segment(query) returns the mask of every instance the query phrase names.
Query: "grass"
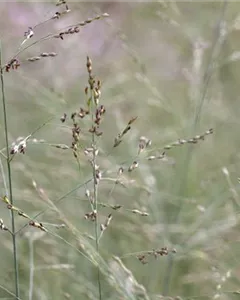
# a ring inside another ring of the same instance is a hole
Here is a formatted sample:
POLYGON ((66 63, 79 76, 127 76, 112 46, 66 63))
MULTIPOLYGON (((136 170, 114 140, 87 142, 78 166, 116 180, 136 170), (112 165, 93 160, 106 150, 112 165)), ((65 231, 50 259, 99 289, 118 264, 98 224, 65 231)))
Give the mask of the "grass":
POLYGON ((53 3, 16 3, 0 5, 1 14, 13 16, 2 24, 1 64, 5 65, 14 57, 20 61, 20 66, 15 70, 2 69, 0 136, 1 229, 9 229, 1 231, 1 267, 0 298, 5 299, 238 299, 239 295, 239 171, 239 122, 238 83, 239 74, 238 3, 195 3, 167 2, 157 3, 69 3, 68 8, 64 4, 56 7, 53 3), (94 20, 90 23, 80 21, 98 16, 107 12, 111 17, 94 20), (24 40, 31 32, 22 37, 29 24, 33 26, 34 36, 24 40), (98 122, 97 135, 94 128, 98 122), (73 33, 66 33, 70 27, 73 33), (83 117, 87 109, 90 113, 83 117))
MULTIPOLYGON (((12 206, 14 205, 13 198, 12 183, 11 170, 10 155, 10 151, 8 151, 9 147, 8 131, 8 127, 6 103, 5 92, 4 80, 2 62, 2 54, 1 43, 0 46, 0 65, 1 89, 2 93, 3 113, 4 122, 6 149, 7 147, 7 155, 6 159, 8 183, 9 189, 7 190, 6 188, 6 196, 9 197, 10 201, 10 205, 12 206)), ((11 219, 12 223, 11 232, 10 230, 12 236, 13 252, 14 265, 15 273, 15 283, 16 299, 20 298, 19 297, 19 279, 18 268, 17 247, 16 242, 15 227, 15 223, 14 212, 15 211, 11 210, 11 219)), ((3 186, 6 187, 6 181, 3 186)), ((5 176, 2 177, 5 178, 5 176)))

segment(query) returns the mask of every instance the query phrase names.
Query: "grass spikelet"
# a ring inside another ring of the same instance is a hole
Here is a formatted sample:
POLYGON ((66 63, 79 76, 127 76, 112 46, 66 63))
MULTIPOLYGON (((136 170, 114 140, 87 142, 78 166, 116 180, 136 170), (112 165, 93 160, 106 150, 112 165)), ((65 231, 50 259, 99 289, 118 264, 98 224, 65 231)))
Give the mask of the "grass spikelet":
POLYGON ((53 57, 57 56, 57 53, 53 52, 48 52, 50 53, 44 52, 42 53, 38 56, 30 57, 32 58, 27 58, 27 61, 34 62, 40 60, 41 60, 41 58, 53 57))
POLYGON ((4 231, 9 231, 9 230, 6 225, 5 225, 3 220, 1 218, 0 221, 0 229, 4 231))
POLYGON ((130 125, 138 118, 136 117, 132 118, 131 118, 128 123, 126 127, 124 128, 122 132, 117 135, 114 140, 114 144, 113 147, 115 147, 119 146, 119 145, 122 141, 122 139, 126 133, 130 131, 131 130, 131 126, 130 125))

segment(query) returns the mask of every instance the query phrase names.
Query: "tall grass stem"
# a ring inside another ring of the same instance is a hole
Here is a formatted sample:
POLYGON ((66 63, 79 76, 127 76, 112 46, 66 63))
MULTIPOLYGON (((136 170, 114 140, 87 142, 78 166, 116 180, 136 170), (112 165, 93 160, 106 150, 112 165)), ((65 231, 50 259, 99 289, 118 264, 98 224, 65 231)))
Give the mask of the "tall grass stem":
MULTIPOLYGON (((99 254, 99 240, 98 235, 99 237, 98 228, 98 189, 96 181, 96 147, 95 134, 93 131, 92 136, 93 156, 92 164, 93 170, 93 190, 94 204, 94 208, 96 212, 97 216, 95 222, 95 234, 96 250, 99 254)), ((97 268, 98 292, 99 290, 99 300, 103 299, 102 298, 100 271, 99 265, 97 268)), ((91 90, 91 96, 92 110, 91 115, 92 113, 92 122, 94 125, 94 120, 93 97, 93 93, 91 90)))
MULTIPOLYGON (((1 40, 0 42, 0 66, 1 88, 2 99, 3 109, 4 128, 5 136, 5 140, 7 151, 7 163, 8 179, 9 191, 9 195, 7 195, 9 198, 11 205, 13 205, 13 201, 12 182, 11 170, 10 157, 9 147, 8 130, 8 120, 6 102, 5 91, 4 78, 2 64, 2 53, 1 40)), ((11 210, 11 217, 12 233, 13 255, 14 264, 15 284, 15 299, 19 299, 19 277, 18 269, 17 248, 17 244, 15 230, 15 225, 14 212, 15 211, 11 210)))

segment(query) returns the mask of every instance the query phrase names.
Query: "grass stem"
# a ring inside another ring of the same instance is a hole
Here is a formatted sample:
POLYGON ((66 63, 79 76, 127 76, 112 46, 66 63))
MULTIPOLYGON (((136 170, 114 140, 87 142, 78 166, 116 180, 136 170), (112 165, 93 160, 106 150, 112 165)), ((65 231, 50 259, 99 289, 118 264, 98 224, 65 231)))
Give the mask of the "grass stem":
MULTIPOLYGON (((12 182, 11 169, 10 158, 9 145, 8 132, 7 111, 6 102, 5 91, 4 80, 2 64, 2 52, 1 41, 0 44, 0 66, 1 88, 2 100, 3 108, 4 128, 5 136, 5 140, 7 151, 7 163, 8 177, 9 191, 9 195, 8 195, 11 205, 13 205, 13 201, 12 182)), ((14 212, 15 211, 11 210, 12 235, 13 253, 14 266, 15 282, 15 299, 19 299, 19 279, 18 268, 17 251, 17 247, 15 229, 15 225, 14 212)))

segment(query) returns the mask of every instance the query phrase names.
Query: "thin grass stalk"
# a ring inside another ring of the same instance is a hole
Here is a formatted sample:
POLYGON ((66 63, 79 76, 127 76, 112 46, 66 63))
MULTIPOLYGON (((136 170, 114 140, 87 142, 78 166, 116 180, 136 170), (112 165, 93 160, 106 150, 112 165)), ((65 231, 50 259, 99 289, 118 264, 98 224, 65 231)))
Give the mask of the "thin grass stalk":
MULTIPOLYGON (((99 254, 99 240, 98 221, 98 191, 97 187, 96 180, 94 180, 93 183, 93 191, 94 203, 95 207, 94 208, 97 213, 97 215, 95 223, 95 234, 96 250, 99 254)), ((98 282, 99 296, 99 300, 103 299, 102 298, 101 285, 100 270, 99 265, 97 269, 98 282)), ((94 149, 93 154, 93 174, 94 178, 96 178, 96 172, 95 168, 96 162, 96 156, 95 152, 96 152, 94 149)), ((93 137, 93 141, 95 140, 93 137)), ((93 135, 94 137, 94 134, 93 135)))
MULTIPOLYGON (((92 164, 93 174, 93 191, 94 205, 94 209, 96 212, 97 217, 94 223, 95 231, 95 236, 96 250, 99 255, 99 240, 98 221, 98 189, 96 179, 96 145, 95 134, 93 131, 92 136, 93 156, 92 164)), ((103 299, 102 298, 101 278, 100 277, 100 269, 98 265, 97 270, 98 289, 99 293, 99 300, 103 299)), ((92 124, 94 124, 94 101, 93 92, 91 89, 91 106, 92 124)))
MULTIPOLYGON (((87 61, 86 65, 88 73, 88 82, 90 90, 90 97, 88 100, 88 107, 90 108, 91 118, 91 127, 89 131, 93 134, 91 135, 92 151, 92 159, 90 160, 92 168, 93 186, 93 202, 91 205, 94 215, 95 215, 94 222, 95 237, 96 249, 97 254, 99 255, 99 248, 98 215, 98 189, 99 179, 98 177, 96 160, 97 154, 97 149, 95 133, 97 137, 95 122, 98 126, 97 115, 95 121, 95 112, 97 112, 97 107, 99 102, 99 98, 100 94, 96 95, 96 92, 94 76, 92 74, 92 63, 91 59, 87 55, 87 61)), ((99 296, 99 300, 103 299, 102 298, 102 293, 100 273, 100 267, 98 263, 97 267, 97 271, 99 296)), ((100 81, 98 81, 98 86, 100 89, 100 81)), ((86 91, 87 95, 88 88, 87 86, 86 91)))
POLYGON ((1 157, 0 158, 0 168, 2 176, 3 186, 4 184, 4 190, 6 194, 7 192, 7 182, 4 171, 4 168, 1 157))
MULTIPOLYGON (((216 28, 214 34, 215 38, 212 49, 204 76, 204 80, 201 93, 199 98, 194 117, 193 122, 191 129, 193 135, 195 131, 200 120, 200 117, 206 96, 211 77, 214 71, 213 65, 219 53, 219 49, 221 38, 221 23, 224 18, 228 3, 227 0, 223 0, 219 20, 217 21, 216 28)), ((177 187, 177 191, 178 195, 181 195, 186 185, 188 169, 191 160, 192 154, 192 147, 188 147, 185 153, 186 154, 180 167, 176 175, 177 178, 181 178, 177 187)), ((168 295, 169 293, 170 286, 174 261, 174 256, 172 255, 168 257, 168 261, 165 274, 163 280, 163 290, 162 295, 168 295)), ((183 201, 181 201, 178 209, 174 217, 173 223, 179 223, 180 215, 183 205, 183 201)))
MULTIPOLYGON (((3 107, 4 127, 5 136, 5 140, 7 151, 7 163, 8 177, 9 191, 9 195, 8 195, 11 205, 13 205, 13 201, 12 182, 11 170, 10 157, 9 147, 8 130, 7 113, 6 102, 5 91, 4 80, 2 64, 2 53, 1 40, 0 43, 0 68, 1 86, 1 90, 3 107)), ((12 233, 13 255, 14 263, 15 285, 15 299, 19 299, 19 279, 18 266, 17 251, 17 247, 15 229, 15 224, 14 213, 12 209, 11 212, 12 233)))
POLYGON ((29 258, 29 264, 30 268, 29 277, 29 300, 32 300, 33 298, 34 282, 34 250, 34 240, 31 238, 29 238, 29 253, 30 251, 29 258))

